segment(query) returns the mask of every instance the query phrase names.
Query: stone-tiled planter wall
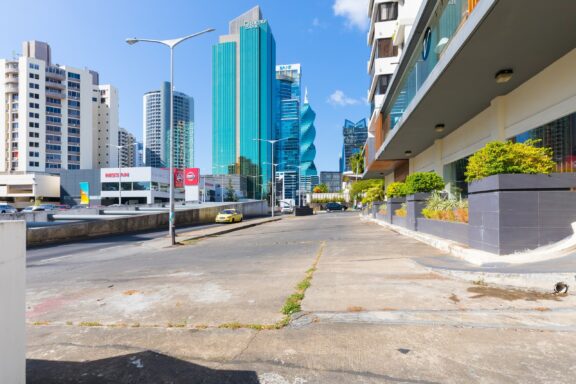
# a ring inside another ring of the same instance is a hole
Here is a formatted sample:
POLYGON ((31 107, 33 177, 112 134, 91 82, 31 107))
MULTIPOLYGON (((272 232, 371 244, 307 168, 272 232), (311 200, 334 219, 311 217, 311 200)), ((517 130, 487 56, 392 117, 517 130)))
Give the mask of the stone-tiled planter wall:
POLYGON ((434 220, 423 218, 417 218, 417 224, 418 232, 426 233, 468 245, 469 242, 468 237, 468 224, 464 223, 454 222, 439 220, 434 220))

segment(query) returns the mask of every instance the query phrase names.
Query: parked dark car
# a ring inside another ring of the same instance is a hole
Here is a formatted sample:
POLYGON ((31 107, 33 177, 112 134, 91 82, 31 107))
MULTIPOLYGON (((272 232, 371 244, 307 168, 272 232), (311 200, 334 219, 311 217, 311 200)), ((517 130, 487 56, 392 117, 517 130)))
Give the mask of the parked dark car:
POLYGON ((17 213, 17 209, 14 207, 8 204, 0 204, 0 213, 17 213))
POLYGON ((346 210, 346 207, 339 203, 333 202, 331 202, 326 204, 325 208, 327 212, 334 211, 342 211, 346 210))

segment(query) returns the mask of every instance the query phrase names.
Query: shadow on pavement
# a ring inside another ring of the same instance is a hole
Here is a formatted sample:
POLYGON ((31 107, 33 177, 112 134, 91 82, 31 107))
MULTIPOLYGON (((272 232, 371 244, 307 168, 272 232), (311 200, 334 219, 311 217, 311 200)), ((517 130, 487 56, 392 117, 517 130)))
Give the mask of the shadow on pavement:
POLYGON ((88 384, 136 383, 143 384, 181 383, 192 384, 198 383, 213 384, 260 384, 257 374, 252 371, 238 371, 216 370, 212 369, 151 351, 143 352, 84 362, 55 361, 27 359, 27 384, 34 384, 73 383, 88 384))

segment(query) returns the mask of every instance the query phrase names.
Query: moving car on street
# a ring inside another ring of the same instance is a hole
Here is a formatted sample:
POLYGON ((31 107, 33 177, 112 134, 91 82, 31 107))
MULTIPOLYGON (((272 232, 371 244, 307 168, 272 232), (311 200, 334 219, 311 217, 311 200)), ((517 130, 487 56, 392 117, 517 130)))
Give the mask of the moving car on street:
POLYGON ((227 209, 222 211, 217 215, 216 219, 216 223, 228 223, 241 222, 243 219, 243 215, 235 210, 236 209, 227 209))
POLYGON ((8 204, 0 204, 0 214, 2 214, 7 213, 5 214, 12 213, 17 213, 17 209, 14 207, 8 204))
POLYGON ((21 211, 24 212, 30 212, 45 211, 46 209, 44 207, 40 206, 28 206, 21 211))
POLYGON ((325 208, 327 212, 336 211, 342 211, 346 210, 346 207, 338 203, 334 202, 331 202, 326 204, 325 208))

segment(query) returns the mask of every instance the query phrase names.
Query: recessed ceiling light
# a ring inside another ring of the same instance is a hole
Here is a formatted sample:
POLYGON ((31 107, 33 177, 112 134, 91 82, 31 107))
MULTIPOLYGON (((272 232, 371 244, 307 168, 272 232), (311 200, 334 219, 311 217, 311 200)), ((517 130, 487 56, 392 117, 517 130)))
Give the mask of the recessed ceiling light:
POLYGON ((445 125, 443 124, 437 124, 434 129, 435 129, 435 132, 440 133, 444 131, 445 127, 445 125))
POLYGON ((412 151, 410 150, 406 150, 405 153, 406 156, 411 156, 412 155, 412 151))
POLYGON ((495 78, 496 82, 500 84, 508 82, 512 77, 513 73, 513 69, 503 69, 496 73, 495 78))

